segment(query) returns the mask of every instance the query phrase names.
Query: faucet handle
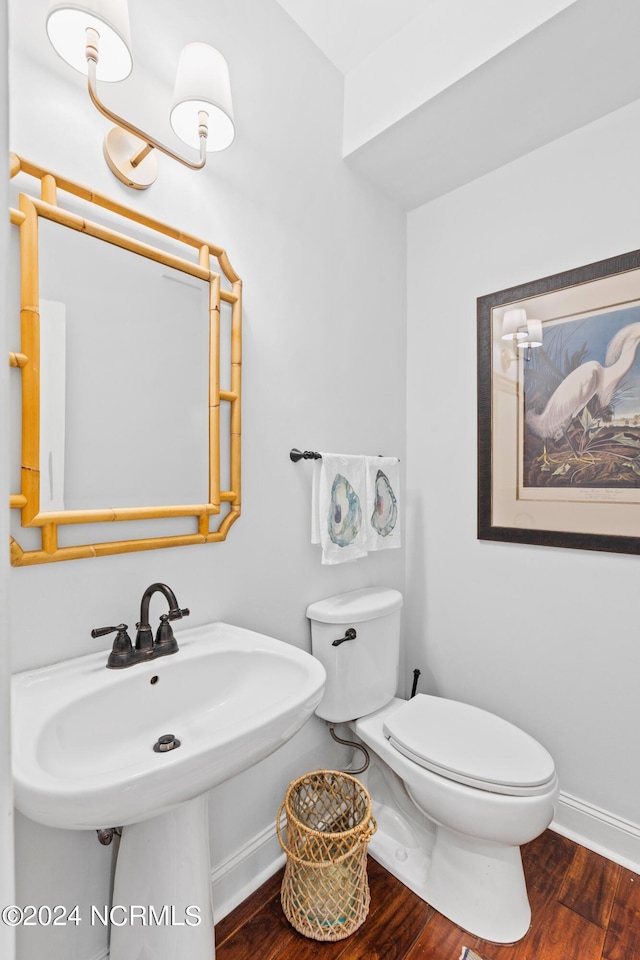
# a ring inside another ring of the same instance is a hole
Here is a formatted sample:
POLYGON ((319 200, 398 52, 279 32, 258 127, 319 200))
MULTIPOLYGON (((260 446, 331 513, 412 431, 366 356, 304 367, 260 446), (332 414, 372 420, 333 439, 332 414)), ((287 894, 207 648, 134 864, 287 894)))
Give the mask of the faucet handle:
POLYGON ((116 626, 107 626, 99 628, 95 628, 91 630, 91 635, 94 639, 108 634, 114 632, 122 632, 127 630, 128 625, 122 623, 116 626))
POLYGON ((178 619, 177 615, 172 618, 170 614, 162 614, 160 617, 160 623, 156 635, 154 647, 154 652, 155 656, 161 656, 177 652, 178 645, 169 622, 172 619, 178 619))
POLYGON ((100 628, 96 628, 91 631, 91 636, 97 638, 116 631, 116 635, 107 663, 107 667, 112 668, 119 668, 127 666, 135 661, 135 652, 132 647, 131 640, 127 632, 128 628, 126 624, 122 623, 117 626, 109 626, 100 628))

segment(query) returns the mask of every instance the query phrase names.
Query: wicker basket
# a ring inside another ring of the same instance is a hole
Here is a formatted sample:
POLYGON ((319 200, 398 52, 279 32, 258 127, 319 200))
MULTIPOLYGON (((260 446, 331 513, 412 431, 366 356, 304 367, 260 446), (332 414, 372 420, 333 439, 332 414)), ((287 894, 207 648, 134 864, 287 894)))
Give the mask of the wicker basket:
POLYGON ((366 867, 367 843, 377 828, 371 813, 371 799, 359 780, 341 772, 322 770, 307 774, 290 783, 278 814, 276 826, 280 843, 287 856, 281 892, 283 912, 294 928, 309 938, 324 941, 334 941, 346 938, 364 922, 368 914, 370 898, 366 867), (287 841, 283 839, 280 822, 284 810, 286 817, 287 841))

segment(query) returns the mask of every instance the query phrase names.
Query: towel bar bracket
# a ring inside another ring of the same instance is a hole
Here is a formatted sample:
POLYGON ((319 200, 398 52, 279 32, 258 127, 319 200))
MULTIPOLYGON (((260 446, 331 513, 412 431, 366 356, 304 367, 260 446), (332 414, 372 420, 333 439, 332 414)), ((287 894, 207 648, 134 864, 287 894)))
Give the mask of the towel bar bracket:
POLYGON ((307 460, 312 459, 322 459, 321 453, 314 451, 301 451, 294 447, 290 452, 290 460, 295 463, 303 459, 307 460))

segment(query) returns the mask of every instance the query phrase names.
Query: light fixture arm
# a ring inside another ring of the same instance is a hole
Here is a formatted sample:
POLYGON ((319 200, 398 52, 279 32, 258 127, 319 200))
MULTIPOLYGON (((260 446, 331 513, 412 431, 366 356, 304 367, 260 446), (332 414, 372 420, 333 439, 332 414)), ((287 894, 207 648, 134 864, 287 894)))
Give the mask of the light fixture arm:
POLYGON ((192 169, 200 169, 204 167, 206 162, 206 148, 208 132, 208 114, 204 111, 199 111, 199 124, 198 131, 200 146, 200 158, 197 162, 181 156, 168 147, 116 114, 103 104, 98 96, 96 72, 99 54, 98 50, 99 36, 96 30, 89 27, 86 31, 87 40, 86 54, 88 73, 88 91, 91 100, 100 113, 127 133, 143 142, 142 148, 134 152, 129 161, 132 167, 136 168, 150 152, 154 148, 192 169))

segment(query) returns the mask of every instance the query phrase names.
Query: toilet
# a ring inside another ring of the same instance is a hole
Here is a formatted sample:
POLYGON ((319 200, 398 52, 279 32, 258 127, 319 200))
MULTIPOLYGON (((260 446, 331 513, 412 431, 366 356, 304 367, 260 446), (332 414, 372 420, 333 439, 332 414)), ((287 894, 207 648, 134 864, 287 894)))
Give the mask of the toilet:
POLYGON ((531 916, 519 846, 534 839, 547 828, 553 817, 558 785, 553 758, 534 738, 507 721, 472 705, 421 693, 407 701, 397 698, 402 594, 389 588, 365 588, 311 603, 306 612, 311 622, 312 654, 323 663, 327 675, 325 691, 315 713, 331 725, 345 721, 370 754, 370 765, 359 777, 371 795, 378 829, 370 843, 370 854, 390 872, 442 914, 473 935, 499 944, 521 940, 529 928, 531 916))

